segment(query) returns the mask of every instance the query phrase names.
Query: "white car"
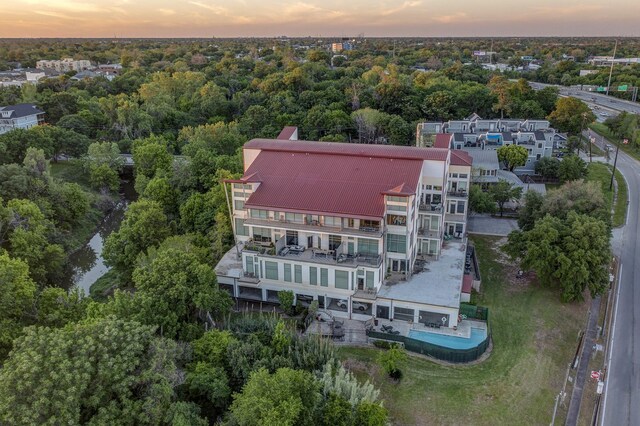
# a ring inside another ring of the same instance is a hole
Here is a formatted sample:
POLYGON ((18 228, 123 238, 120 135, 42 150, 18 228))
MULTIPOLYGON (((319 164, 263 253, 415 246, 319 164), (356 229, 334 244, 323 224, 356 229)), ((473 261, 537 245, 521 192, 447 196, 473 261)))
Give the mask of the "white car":
MULTIPOLYGON (((353 300, 352 305, 353 310, 355 310, 364 311, 368 309, 368 306, 366 304, 355 301, 354 302, 353 300)), ((338 307, 345 309, 346 309, 348 305, 348 301, 345 299, 341 299, 336 303, 338 307)))

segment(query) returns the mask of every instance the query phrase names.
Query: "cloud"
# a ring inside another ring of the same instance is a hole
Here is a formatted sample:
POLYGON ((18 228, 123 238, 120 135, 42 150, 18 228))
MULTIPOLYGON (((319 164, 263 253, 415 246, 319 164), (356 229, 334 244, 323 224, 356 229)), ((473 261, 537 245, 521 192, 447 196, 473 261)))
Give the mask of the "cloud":
POLYGON ((445 15, 432 18, 433 20, 434 21, 445 24, 457 23, 468 20, 468 17, 467 13, 461 12, 458 13, 449 15, 445 15))
POLYGON ((423 1, 419 0, 416 0, 412 1, 406 1, 401 5, 397 7, 380 11, 379 14, 383 16, 388 16, 402 11, 407 9, 416 7, 421 5, 423 1))
POLYGON ((157 10, 159 13, 165 16, 169 16, 177 14, 176 13, 176 11, 171 9, 165 9, 161 8, 157 10))
POLYGON ((50 11, 45 11, 37 10, 33 13, 40 15, 57 18, 70 20, 77 19, 79 19, 78 18, 67 15, 61 13, 50 11))
POLYGON ((215 6, 203 3, 196 1, 189 1, 188 3, 205 9, 213 12, 216 14, 220 15, 228 13, 228 9, 219 6, 215 6))

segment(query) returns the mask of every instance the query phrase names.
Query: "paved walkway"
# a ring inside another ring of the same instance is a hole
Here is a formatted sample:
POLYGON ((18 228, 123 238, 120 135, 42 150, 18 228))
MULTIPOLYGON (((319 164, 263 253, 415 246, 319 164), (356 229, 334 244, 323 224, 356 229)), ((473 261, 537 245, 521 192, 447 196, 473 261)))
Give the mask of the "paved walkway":
POLYGON ((589 361, 592 354, 597 332, 597 323, 599 315, 601 296, 592 299, 587 326, 577 369, 574 387, 572 393, 565 425, 568 426, 573 426, 577 424, 582 398, 584 386, 588 373, 589 361))
POLYGON ((513 219, 506 219, 494 218, 489 215, 473 214, 475 215, 469 216, 467 229, 469 233, 474 234, 500 236, 507 236, 511 231, 519 229, 518 227, 517 220, 513 219))

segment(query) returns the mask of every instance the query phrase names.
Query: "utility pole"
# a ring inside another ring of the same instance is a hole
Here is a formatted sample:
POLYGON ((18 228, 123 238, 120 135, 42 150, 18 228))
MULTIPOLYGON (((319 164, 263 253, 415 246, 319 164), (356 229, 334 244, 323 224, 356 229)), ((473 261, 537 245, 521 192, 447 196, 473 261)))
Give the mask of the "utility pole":
POLYGON ((617 40, 616 38, 613 55, 611 63, 610 71, 607 86, 606 91, 606 95, 609 95, 609 91, 611 83, 612 74, 614 65, 615 56, 617 48, 617 40))
POLYGON ((619 140, 616 144, 616 152, 614 160, 613 171, 611 178, 609 191, 612 191, 614 178, 615 177, 617 161, 619 148, 619 140))
MULTIPOLYGON (((587 114, 585 111, 582 116, 583 117, 580 135, 580 139, 582 140, 584 131, 587 114)), ((591 141, 589 137, 587 137, 587 142, 589 146, 589 163, 593 162, 592 161, 592 145, 591 141)))

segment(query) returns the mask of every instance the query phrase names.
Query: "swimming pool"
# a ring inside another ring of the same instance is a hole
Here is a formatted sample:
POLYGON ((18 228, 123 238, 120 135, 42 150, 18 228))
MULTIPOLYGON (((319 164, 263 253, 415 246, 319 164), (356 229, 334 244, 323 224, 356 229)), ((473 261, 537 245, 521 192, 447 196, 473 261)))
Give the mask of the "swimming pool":
POLYGON ((413 329, 409 331, 408 337, 414 339, 448 348, 457 349, 468 349, 477 347, 482 341, 484 341, 487 335, 486 329, 475 328, 471 328, 470 338, 459 337, 433 333, 427 331, 415 330, 413 329))

